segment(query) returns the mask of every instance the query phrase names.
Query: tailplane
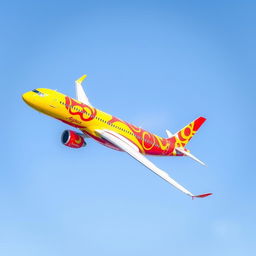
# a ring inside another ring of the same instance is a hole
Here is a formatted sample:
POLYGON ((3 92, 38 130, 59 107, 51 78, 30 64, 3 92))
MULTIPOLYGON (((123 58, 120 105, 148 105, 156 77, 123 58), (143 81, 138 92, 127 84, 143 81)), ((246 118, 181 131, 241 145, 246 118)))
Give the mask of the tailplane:
POLYGON ((190 153, 190 152, 183 148, 176 147, 175 150, 184 155, 189 157, 194 160, 203 165, 206 166, 206 164, 190 153))

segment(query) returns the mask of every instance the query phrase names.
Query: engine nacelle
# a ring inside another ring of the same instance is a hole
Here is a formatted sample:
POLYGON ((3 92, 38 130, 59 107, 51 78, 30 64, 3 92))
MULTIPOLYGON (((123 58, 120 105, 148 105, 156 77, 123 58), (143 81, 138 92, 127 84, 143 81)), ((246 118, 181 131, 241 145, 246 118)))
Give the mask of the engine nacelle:
POLYGON ((61 142, 66 146, 73 148, 80 148, 86 146, 86 142, 85 142, 83 137, 75 132, 71 130, 65 130, 62 134, 61 138, 61 142))

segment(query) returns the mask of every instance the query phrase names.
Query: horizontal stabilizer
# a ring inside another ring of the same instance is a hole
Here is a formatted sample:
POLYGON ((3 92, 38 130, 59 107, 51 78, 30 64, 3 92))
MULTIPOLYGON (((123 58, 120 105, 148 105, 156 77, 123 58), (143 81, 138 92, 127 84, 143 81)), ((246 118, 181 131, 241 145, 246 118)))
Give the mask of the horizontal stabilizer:
POLYGON ((200 160, 190 153, 190 152, 184 150, 186 149, 182 148, 175 148, 175 150, 180 151, 178 152, 182 153, 187 156, 198 162, 203 165, 206 166, 206 164, 200 160))
POLYGON ((170 138, 174 136, 174 134, 173 134, 168 130, 166 130, 166 131, 168 138, 170 138))

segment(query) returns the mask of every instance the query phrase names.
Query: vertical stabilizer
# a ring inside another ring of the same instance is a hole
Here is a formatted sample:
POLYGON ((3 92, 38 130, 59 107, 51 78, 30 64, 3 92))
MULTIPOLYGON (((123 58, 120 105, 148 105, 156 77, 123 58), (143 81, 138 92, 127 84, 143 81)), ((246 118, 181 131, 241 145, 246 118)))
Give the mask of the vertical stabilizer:
POLYGON ((190 153, 190 151, 186 149, 185 148, 186 145, 199 129, 201 126, 206 120, 206 118, 202 117, 200 117, 195 120, 173 135, 168 131, 166 131, 168 136, 168 140, 170 144, 174 144, 174 155, 182 155, 187 156, 198 162, 203 165, 205 165, 205 163, 204 163, 196 157, 190 153))
POLYGON ((206 121, 206 118, 202 117, 200 117, 198 118, 186 126, 175 134, 175 136, 179 141, 182 144, 179 146, 185 147, 185 146, 196 133, 204 122, 206 121))

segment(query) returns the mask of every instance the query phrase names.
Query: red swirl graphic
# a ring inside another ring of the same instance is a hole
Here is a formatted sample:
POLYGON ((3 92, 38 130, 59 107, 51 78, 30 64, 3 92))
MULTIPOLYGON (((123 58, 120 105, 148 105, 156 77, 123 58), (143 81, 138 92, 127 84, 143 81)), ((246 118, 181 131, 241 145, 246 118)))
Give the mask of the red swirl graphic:
POLYGON ((66 102, 66 109, 68 109, 70 114, 73 115, 79 115, 81 120, 85 121, 89 121, 94 119, 97 113, 96 109, 92 107, 82 103, 80 103, 71 98, 66 96, 65 98, 66 102), (78 109, 81 109, 81 111, 76 110, 78 109), (76 108, 77 107, 79 108, 76 108))
POLYGON ((136 136, 137 139, 142 146, 144 150, 148 153, 152 153, 153 154, 159 152, 159 151, 168 150, 169 145, 168 141, 154 135, 142 129, 131 124, 126 123, 127 126, 133 131, 136 136))
POLYGON ((154 147, 155 143, 155 135, 154 137, 151 133, 145 132, 143 132, 142 137, 143 138, 142 141, 142 145, 145 150, 150 150, 154 147))
POLYGON ((136 133, 142 135, 142 129, 138 127, 131 124, 127 124, 131 130, 132 130, 136 133))
POLYGON ((114 123, 117 122, 125 123, 123 121, 113 116, 112 115, 112 119, 107 122, 112 124, 114 123))
MULTIPOLYGON (((117 118, 112 116, 108 123, 111 124, 115 123, 119 123, 126 126, 126 129, 131 131, 135 136, 134 140, 137 140, 141 150, 143 154, 145 150, 146 154, 158 154, 161 152, 168 153, 170 148, 170 144, 167 140, 154 135, 146 131, 141 128, 128 123, 117 118)), ((78 102, 70 97, 66 96, 65 101, 66 108, 71 115, 78 115, 82 121, 90 121, 95 118, 97 114, 97 110, 94 108, 85 104, 78 102)), ((76 127, 80 127, 79 124, 72 123, 71 125, 76 127)))

